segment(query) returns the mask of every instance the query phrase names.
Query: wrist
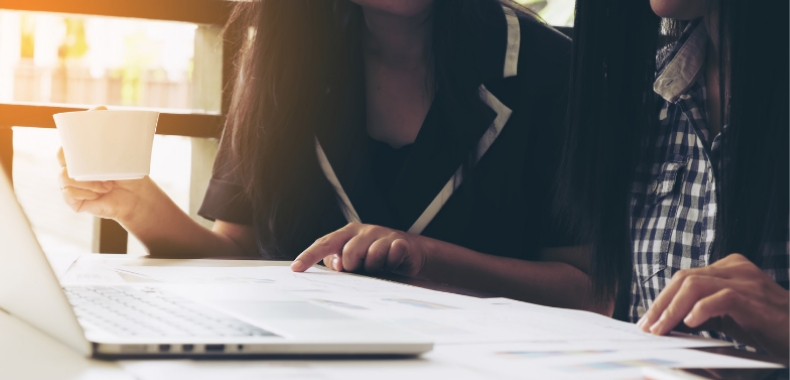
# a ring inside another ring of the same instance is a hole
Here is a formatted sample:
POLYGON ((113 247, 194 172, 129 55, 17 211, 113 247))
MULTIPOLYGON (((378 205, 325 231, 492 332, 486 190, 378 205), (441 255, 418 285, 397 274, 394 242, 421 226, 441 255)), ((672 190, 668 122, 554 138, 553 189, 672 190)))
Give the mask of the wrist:
POLYGON ((417 258, 418 256, 416 272, 413 276, 419 278, 425 278, 425 274, 429 272, 430 262, 430 256, 437 251, 436 242, 435 240, 418 235, 416 239, 417 258))
POLYGON ((154 205, 162 192, 150 177, 147 176, 140 180, 139 187, 127 190, 130 196, 124 200, 126 204, 122 212, 117 215, 116 220, 118 222, 131 232, 135 232, 139 231, 147 225, 146 221, 150 221, 150 217, 152 214, 152 210, 157 209, 154 205))

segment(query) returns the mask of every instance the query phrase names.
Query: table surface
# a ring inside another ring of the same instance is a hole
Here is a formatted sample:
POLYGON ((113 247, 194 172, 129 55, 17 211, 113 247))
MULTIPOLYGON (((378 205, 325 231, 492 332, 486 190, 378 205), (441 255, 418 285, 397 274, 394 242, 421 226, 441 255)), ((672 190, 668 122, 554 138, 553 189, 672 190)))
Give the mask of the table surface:
MULTIPOLYGON (((22 321, 5 313, 0 310, 0 373, 0 379, 75 379, 86 380, 102 379, 113 380, 117 379, 132 380, 133 376, 123 371, 119 365, 113 362, 95 360, 83 357, 76 352, 22 321)), ((481 297, 487 295, 446 285, 395 275, 385 275, 385 279, 442 291, 481 297)), ((49 256, 55 273, 63 274, 79 255, 67 255, 49 256)), ((704 350, 729 355, 758 360, 771 361, 768 357, 731 348, 704 349, 704 350)), ((751 371, 747 372, 733 372, 729 370, 724 378, 764 378, 765 373, 751 371)), ((721 374, 707 375, 714 379, 721 374)))

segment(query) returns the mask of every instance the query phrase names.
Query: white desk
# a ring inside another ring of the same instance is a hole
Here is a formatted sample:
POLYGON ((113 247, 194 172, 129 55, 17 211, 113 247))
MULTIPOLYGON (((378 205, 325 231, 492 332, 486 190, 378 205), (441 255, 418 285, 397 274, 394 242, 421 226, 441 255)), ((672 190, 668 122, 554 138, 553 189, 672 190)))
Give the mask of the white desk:
MULTIPOLYGON (((69 348, 16 318, 0 311, 0 379, 49 379, 128 380, 135 379, 156 380, 188 378, 193 379, 208 379, 232 377, 236 379, 280 378, 297 379, 394 379, 448 378, 461 379, 481 379, 502 378, 489 366, 469 366, 482 357, 458 355, 450 349, 437 347, 435 351, 420 358, 402 360, 255 360, 233 361, 194 361, 164 360, 118 363, 86 359, 69 348)), ((72 265, 79 255, 59 254, 51 258, 53 268, 57 274, 80 272, 80 265, 72 265)), ((100 262, 120 262, 136 259, 123 255, 92 256, 100 262)), ((223 261, 207 260, 199 263, 214 266, 222 266, 223 261)), ((528 376, 527 367, 521 366, 517 373, 528 376)), ((149 259, 142 265, 156 265, 157 261, 149 259)), ((90 274, 92 270, 89 264, 82 272, 90 274)), ((250 262, 244 264, 254 266, 262 263, 250 262)))

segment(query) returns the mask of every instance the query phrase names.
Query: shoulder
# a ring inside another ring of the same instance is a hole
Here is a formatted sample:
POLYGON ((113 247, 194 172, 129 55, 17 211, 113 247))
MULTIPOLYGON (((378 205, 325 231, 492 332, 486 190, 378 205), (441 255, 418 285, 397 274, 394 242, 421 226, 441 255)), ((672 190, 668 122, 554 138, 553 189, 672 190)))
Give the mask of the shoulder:
POLYGON ((543 22, 533 15, 511 7, 498 1, 484 3, 490 5, 481 9, 476 52, 476 57, 484 74, 484 83, 536 70, 542 74, 552 76, 553 72, 566 76, 570 71, 572 41, 565 35, 543 22))
POLYGON ((571 39, 540 20, 536 16, 515 10, 505 5, 498 5, 498 16, 488 18, 497 22, 491 22, 482 34, 483 45, 479 53, 482 60, 485 74, 484 84, 493 85, 503 79, 510 81, 517 76, 522 84, 526 81, 534 85, 541 84, 556 86, 567 82, 570 74, 572 47, 571 39))

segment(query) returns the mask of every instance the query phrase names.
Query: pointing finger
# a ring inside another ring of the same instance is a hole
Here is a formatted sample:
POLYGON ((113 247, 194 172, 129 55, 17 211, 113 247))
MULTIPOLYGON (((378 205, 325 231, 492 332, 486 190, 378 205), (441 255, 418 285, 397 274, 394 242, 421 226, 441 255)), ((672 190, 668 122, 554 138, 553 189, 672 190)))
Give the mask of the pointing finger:
POLYGON ((336 254, 341 254, 344 246, 348 241, 356 235, 356 224, 351 224, 319 239, 298 256, 291 265, 291 269, 296 272, 303 272, 329 255, 336 254))

